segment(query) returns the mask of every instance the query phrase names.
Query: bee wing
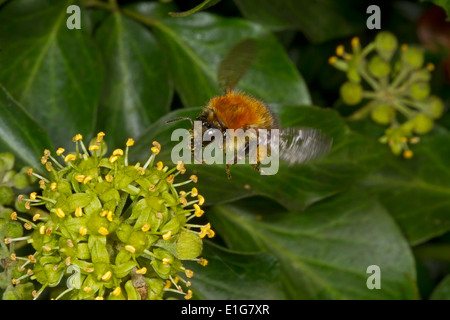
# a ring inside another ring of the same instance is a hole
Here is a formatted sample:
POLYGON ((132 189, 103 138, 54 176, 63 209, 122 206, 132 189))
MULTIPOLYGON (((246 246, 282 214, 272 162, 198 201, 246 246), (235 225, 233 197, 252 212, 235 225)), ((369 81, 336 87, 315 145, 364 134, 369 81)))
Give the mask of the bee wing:
POLYGON ((332 138, 325 134, 320 129, 306 128, 300 128, 290 127, 288 128, 284 128, 280 130, 279 141, 279 157, 287 162, 291 165, 304 162, 321 157, 328 153, 330 150, 333 142, 332 138))
POLYGON ((218 69, 218 83, 220 88, 225 91, 230 91, 234 89, 239 81, 247 71, 256 57, 257 47, 255 40, 250 38, 246 38, 235 45, 221 62, 218 69))

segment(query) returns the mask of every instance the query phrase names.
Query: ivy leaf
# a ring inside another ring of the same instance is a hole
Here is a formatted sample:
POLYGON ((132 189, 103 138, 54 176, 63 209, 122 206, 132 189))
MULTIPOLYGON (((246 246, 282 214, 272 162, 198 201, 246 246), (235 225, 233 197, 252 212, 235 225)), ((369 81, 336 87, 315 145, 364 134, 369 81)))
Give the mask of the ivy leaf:
MULTIPOLYGON (((98 51, 90 37, 86 21, 82 20, 81 29, 69 30, 66 25, 66 21, 69 16, 66 12, 67 7, 78 2, 72 0, 61 1, 51 4, 43 0, 30 1, 22 0, 7 2, 0 12, 0 42, 2 46, 0 53, 0 81, 6 88, 26 109, 37 122, 46 129, 55 145, 68 147, 74 135, 78 133, 88 136, 92 133, 103 76, 103 69, 98 51)), ((85 15, 81 14, 83 20, 85 15)))
POLYGON ((169 15, 173 17, 184 17, 192 14, 201 10, 204 10, 216 4, 222 0, 205 0, 203 2, 191 9, 183 12, 169 12, 169 15))
POLYGON ((365 10, 364 3, 359 4, 348 1, 342 1, 338 2, 331 0, 310 1, 306 0, 235 0, 235 2, 245 17, 270 27, 271 29, 278 30, 293 29, 302 31, 311 42, 318 43, 333 39, 351 35, 361 31, 365 28, 365 10))
MULTIPOLYGON (((361 179, 365 178, 367 174, 377 169, 382 164, 385 148, 377 142, 370 139, 349 131, 344 122, 335 111, 315 107, 301 106, 279 106, 273 109, 279 116, 282 127, 289 127, 306 126, 320 129, 326 134, 333 138, 333 145, 330 154, 321 159, 290 167, 285 163, 281 161, 278 173, 271 176, 263 176, 248 165, 236 165, 231 167, 232 180, 228 180, 225 170, 225 165, 185 164, 189 174, 195 173, 199 177, 198 188, 205 197, 208 205, 227 202, 254 195, 263 195, 271 198, 283 204, 291 211, 299 211, 303 208, 321 199, 345 190, 361 179)), ((154 140, 160 142, 162 146, 162 152, 157 157, 164 162, 172 162, 171 152, 174 146, 180 141, 171 141, 172 132, 178 128, 189 128, 190 125, 188 121, 165 124, 166 120, 187 116, 193 118, 197 117, 202 109, 178 110, 162 118, 148 129, 136 143, 132 150, 131 155, 135 161, 144 162, 148 156, 149 148, 154 140)))
POLYGON ((12 151, 22 163, 32 166, 36 171, 42 171, 42 166, 39 160, 43 153, 44 149, 52 149, 52 144, 44 129, 36 123, 33 119, 13 97, 6 91, 4 87, 0 85, 0 151, 12 151))
POLYGON ((379 201, 386 207, 403 230, 412 245, 417 245, 450 230, 450 218, 448 214, 450 207, 450 170, 448 166, 448 160, 450 156, 450 133, 443 129, 436 129, 434 134, 423 136, 418 144, 413 146, 414 157, 408 160, 396 157, 391 155, 385 158, 383 169, 366 178, 362 184, 379 197, 379 201))
POLYGON ((450 300, 450 276, 446 276, 438 285, 434 290, 431 295, 429 300, 450 300))
POLYGON ((137 137, 153 122, 169 111, 173 92, 165 66, 163 53, 158 43, 149 30, 142 25, 117 12, 108 17, 100 27, 96 35, 96 39, 102 49, 106 64, 106 76, 101 103, 102 116, 98 118, 98 129, 105 131, 108 135, 108 144, 114 148, 122 146, 127 137, 137 137))
POLYGON ((256 198, 223 206, 216 206, 208 210, 206 214, 212 225, 232 250, 250 251, 261 250, 271 253, 279 259, 281 267, 281 278, 289 299, 411 299, 416 297, 415 281, 416 277, 414 259, 407 242, 393 220, 382 206, 363 192, 351 191, 326 199, 309 207, 300 214, 294 213, 286 213, 281 207, 261 198, 256 198), (379 266, 381 273, 381 290, 369 290, 366 283, 371 273, 367 273, 368 267, 374 265, 379 266))
POLYGON ((196 298, 212 300, 253 300, 284 299, 285 297, 279 282, 279 264, 277 260, 273 255, 266 253, 244 253, 229 250, 207 241, 206 240, 202 256, 208 260, 208 265, 204 267, 194 262, 186 261, 186 268, 190 269, 194 271, 194 277, 190 279, 194 293, 196 298))
MULTIPOLYGON (((203 106, 212 97, 221 93, 218 84, 217 74, 220 62, 235 45, 245 39, 254 38, 258 48, 256 56, 248 72, 242 79, 237 88, 244 90, 267 102, 272 102, 290 104, 310 104, 311 102, 305 82, 285 53, 284 48, 268 30, 261 26, 241 19, 225 18, 207 13, 198 13, 198 14, 180 19, 170 19, 152 20, 153 26, 152 30, 163 47, 169 62, 169 69, 176 90, 184 106, 189 107, 203 106)), ((147 13, 138 6, 134 8, 145 15, 147 13)))

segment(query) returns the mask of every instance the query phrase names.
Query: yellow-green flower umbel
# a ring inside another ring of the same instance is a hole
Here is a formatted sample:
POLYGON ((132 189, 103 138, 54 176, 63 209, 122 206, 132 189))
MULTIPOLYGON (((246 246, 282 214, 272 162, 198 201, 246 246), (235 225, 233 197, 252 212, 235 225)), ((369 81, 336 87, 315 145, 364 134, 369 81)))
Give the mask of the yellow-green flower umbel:
POLYGON ((442 115, 444 108, 442 100, 438 97, 430 94, 429 82, 434 66, 430 63, 424 65, 424 53, 422 48, 409 46, 403 43, 399 49, 397 38, 391 33, 387 31, 380 31, 374 40, 362 49, 357 37, 351 40, 352 52, 347 54, 343 45, 339 45, 336 49, 336 55, 329 58, 329 63, 338 69, 346 73, 348 81, 341 86, 340 93, 343 102, 348 105, 359 105, 363 100, 368 101, 350 116, 351 119, 359 119, 370 115, 371 119, 379 125, 390 126, 385 130, 385 135, 380 138, 380 142, 388 144, 392 152, 397 155, 402 154, 404 158, 412 158, 413 152, 408 145, 419 142, 419 135, 424 135, 431 131, 434 125, 434 120, 442 115), (399 59, 395 59, 397 53, 399 59))
POLYGON ((39 290, 33 292, 34 299, 38 298, 45 288, 59 285, 64 276, 68 276, 67 289, 56 298, 83 299, 130 299, 139 300, 164 299, 164 292, 171 291, 182 294, 186 298, 192 297, 192 291, 186 289, 191 283, 183 277, 190 278, 194 273, 183 266, 183 261, 190 260, 206 265, 206 260, 199 257, 202 251, 202 237, 215 235, 208 225, 199 225, 188 223, 193 219, 202 215, 203 211, 200 207, 205 200, 194 187, 192 191, 178 193, 176 188, 197 181, 196 175, 177 183, 176 179, 187 171, 181 162, 171 169, 160 161, 155 164, 155 158, 162 148, 155 140, 151 148, 151 154, 145 164, 128 165, 128 151, 135 141, 127 139, 125 150, 115 148, 110 156, 105 157, 106 143, 102 140, 105 135, 101 131, 86 148, 81 135, 77 134, 73 139, 76 145, 76 152, 68 153, 62 148, 57 149, 55 158, 47 149, 41 159, 51 178, 43 177, 29 170, 29 174, 40 179, 41 194, 34 192, 27 197, 20 198, 26 209, 33 212, 31 220, 23 219, 32 232, 26 237, 10 237, 3 239, 6 244, 27 240, 36 251, 28 257, 15 257, 20 263, 17 268, 23 272, 14 279, 15 284, 29 280, 36 280, 42 285, 39 290))

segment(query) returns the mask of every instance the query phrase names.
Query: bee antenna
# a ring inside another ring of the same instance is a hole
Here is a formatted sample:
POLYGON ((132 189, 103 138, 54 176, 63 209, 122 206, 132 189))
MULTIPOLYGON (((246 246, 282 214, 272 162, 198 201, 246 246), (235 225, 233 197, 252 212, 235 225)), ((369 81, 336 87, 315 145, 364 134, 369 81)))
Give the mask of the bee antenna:
POLYGON ((193 120, 189 117, 179 117, 181 118, 177 118, 165 121, 165 125, 166 124, 177 121, 184 120, 188 120, 190 121, 192 126, 194 126, 194 124, 193 120))

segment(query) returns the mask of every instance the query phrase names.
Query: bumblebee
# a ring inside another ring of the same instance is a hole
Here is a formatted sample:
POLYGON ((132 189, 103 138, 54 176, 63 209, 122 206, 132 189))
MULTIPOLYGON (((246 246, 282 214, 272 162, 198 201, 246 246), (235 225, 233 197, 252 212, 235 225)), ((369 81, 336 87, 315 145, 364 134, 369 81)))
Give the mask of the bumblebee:
MULTIPOLYGON (((202 135, 212 129, 219 129, 223 134, 225 144, 227 129, 240 129, 245 130, 254 129, 257 135, 260 129, 279 129, 279 135, 277 143, 279 143, 279 158, 291 165, 304 162, 322 156, 330 151, 332 143, 332 139, 317 129, 302 127, 280 128, 279 120, 272 110, 263 102, 243 92, 233 90, 249 67, 255 55, 256 48, 254 40, 246 39, 235 46, 222 61, 219 67, 218 75, 219 85, 226 91, 223 95, 214 97, 206 104, 201 113, 195 120, 202 122, 202 135)), ((267 152, 271 152, 271 136, 265 139, 258 139, 258 149, 263 147, 267 152)), ((233 162, 226 164, 227 177, 231 180, 230 167, 236 163, 237 157, 233 162)), ((190 120, 193 126, 192 118, 176 118, 165 123, 181 120, 190 120)), ((257 163, 251 166, 256 170, 260 170, 260 159, 258 158, 257 163)), ((191 139, 193 135, 191 130, 191 139)))

